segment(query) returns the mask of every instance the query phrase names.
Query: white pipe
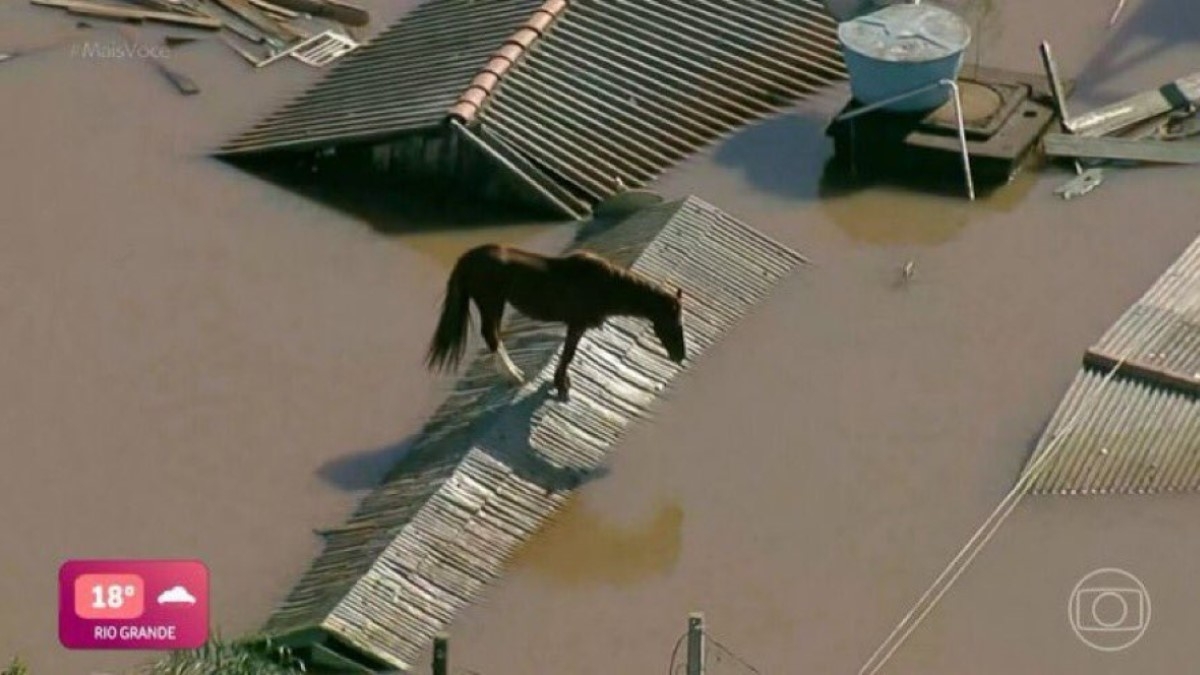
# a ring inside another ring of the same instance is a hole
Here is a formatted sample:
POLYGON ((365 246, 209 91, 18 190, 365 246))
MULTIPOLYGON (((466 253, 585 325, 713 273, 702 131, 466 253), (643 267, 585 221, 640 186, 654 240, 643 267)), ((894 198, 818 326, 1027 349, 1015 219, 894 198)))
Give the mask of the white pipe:
POLYGON ((948 79, 943 79, 939 83, 951 88, 953 95, 958 132, 962 154, 964 173, 970 202, 975 200, 975 192, 965 131, 965 126, 959 87, 955 81, 948 79))
POLYGON ((959 87, 953 79, 941 79, 941 80, 889 98, 847 112, 835 118, 835 122, 845 121, 882 108, 891 104, 940 87, 950 87, 954 102, 955 113, 968 195, 971 201, 975 201, 975 193, 966 138, 961 99, 959 87))

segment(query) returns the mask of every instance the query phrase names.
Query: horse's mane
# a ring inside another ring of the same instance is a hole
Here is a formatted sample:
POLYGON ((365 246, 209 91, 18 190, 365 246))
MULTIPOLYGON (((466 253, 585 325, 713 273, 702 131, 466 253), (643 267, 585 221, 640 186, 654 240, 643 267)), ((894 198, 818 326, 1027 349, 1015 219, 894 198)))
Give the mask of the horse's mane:
POLYGON ((595 256, 603 262, 611 274, 647 292, 667 298, 673 297, 673 293, 662 284, 645 275, 620 265, 603 257, 595 256))
POLYGON ((582 255, 592 261, 597 266, 611 279, 626 287, 630 299, 645 310, 656 314, 668 310, 675 298, 675 293, 666 286, 647 276, 622 265, 604 256, 585 249, 578 249, 567 255, 582 255))

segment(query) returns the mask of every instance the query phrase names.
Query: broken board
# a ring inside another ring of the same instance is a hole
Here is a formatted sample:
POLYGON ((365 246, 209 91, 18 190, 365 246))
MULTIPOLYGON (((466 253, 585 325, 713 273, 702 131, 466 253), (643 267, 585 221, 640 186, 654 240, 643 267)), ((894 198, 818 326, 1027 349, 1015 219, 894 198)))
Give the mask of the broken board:
POLYGON ((1163 141, 1148 139, 1133 139, 1102 137, 1090 137, 1064 134, 1050 133, 1045 136, 1043 142, 1045 155, 1057 157, 1135 161, 1172 164, 1200 164, 1200 141, 1163 141))
POLYGON ((1078 116, 1072 119, 1069 126, 1075 134, 1086 136, 1103 136, 1176 109, 1200 102, 1200 71, 1176 80, 1154 90, 1140 93, 1126 99, 1078 116))

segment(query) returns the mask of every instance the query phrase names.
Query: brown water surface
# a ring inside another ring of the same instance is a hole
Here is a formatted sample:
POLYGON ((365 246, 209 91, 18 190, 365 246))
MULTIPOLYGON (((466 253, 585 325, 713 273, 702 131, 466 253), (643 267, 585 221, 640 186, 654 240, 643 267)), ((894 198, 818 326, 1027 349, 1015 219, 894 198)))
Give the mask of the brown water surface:
MULTIPOLYGON (((705 611, 713 635, 765 673, 851 673, 856 671, 1013 483, 1033 441, 1075 374, 1082 353, 1197 235, 1196 167, 1113 169, 1099 190, 1068 203, 1051 194, 1071 174, 1059 167, 1023 177, 994 202, 971 203, 878 190, 834 197, 820 188, 829 146, 822 127, 842 102, 837 93, 741 131, 671 171, 655 186, 670 197, 695 193, 813 258, 694 366, 650 422, 631 428, 604 479, 590 483, 482 603, 463 612, 452 625, 454 667, 488 675, 660 673, 690 611, 705 611), (892 282, 899 263, 917 258, 917 277, 901 291, 892 282)), ((182 98, 145 62, 78 58, 67 47, 0 62, 0 381, 0 656, 20 652, 39 674, 78 675, 132 665, 140 654, 67 652, 56 644, 56 571, 63 559, 85 557, 200 557, 213 572, 213 622, 229 635, 258 627, 318 552, 312 529, 341 523, 370 482, 330 477, 378 471, 437 405, 447 386, 420 367, 450 261, 463 249, 495 237, 552 250, 569 238, 570 227, 546 226, 440 235, 415 222, 379 224, 379 212, 320 203, 207 158, 204 153, 299 92, 317 73, 291 61, 255 71, 220 44, 200 42, 173 50, 170 63, 200 83, 202 95, 182 98)), ((887 673, 1184 673, 1199 660, 1200 590, 1192 572, 1200 552, 1200 501, 1180 495, 1145 498, 1033 499, 1026 501, 890 664, 887 673), (1096 653, 1074 638, 1066 619, 1067 597, 1078 578, 1100 566, 1121 566, 1142 578, 1153 599, 1153 625, 1137 646, 1119 654, 1096 653)), ((985 65, 1038 72, 1037 43, 1049 39, 1064 75, 1081 81, 1071 106, 1080 111, 1193 72, 1200 57, 1200 16, 1188 0, 1131 0, 1110 30, 1110 2, 1085 7, 1074 0, 996 2, 976 45, 985 65)), ((0 2, 0 50, 87 39, 58 10, 0 2)), ((364 0, 382 26, 413 4, 364 0)), ((147 41, 168 31, 143 27, 147 41)))

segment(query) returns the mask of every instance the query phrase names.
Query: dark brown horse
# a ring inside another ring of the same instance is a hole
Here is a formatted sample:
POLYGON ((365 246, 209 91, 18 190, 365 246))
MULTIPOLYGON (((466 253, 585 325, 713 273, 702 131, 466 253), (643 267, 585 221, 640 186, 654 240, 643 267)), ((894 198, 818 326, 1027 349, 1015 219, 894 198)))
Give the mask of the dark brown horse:
POLYGON ((671 360, 679 364, 687 356, 682 319, 682 290, 671 292, 596 255, 578 251, 562 257, 549 257, 506 246, 490 244, 471 249, 459 258, 448 281, 440 320, 429 347, 426 363, 431 370, 450 370, 456 368, 464 355, 470 318, 469 304, 473 300, 480 315, 482 335, 495 360, 496 370, 515 383, 524 382, 524 376, 508 356, 499 334, 506 302, 533 320, 566 324, 568 333, 553 381, 560 395, 565 397, 571 385, 567 369, 586 330, 600 326, 611 316, 636 316, 649 321, 671 360))

